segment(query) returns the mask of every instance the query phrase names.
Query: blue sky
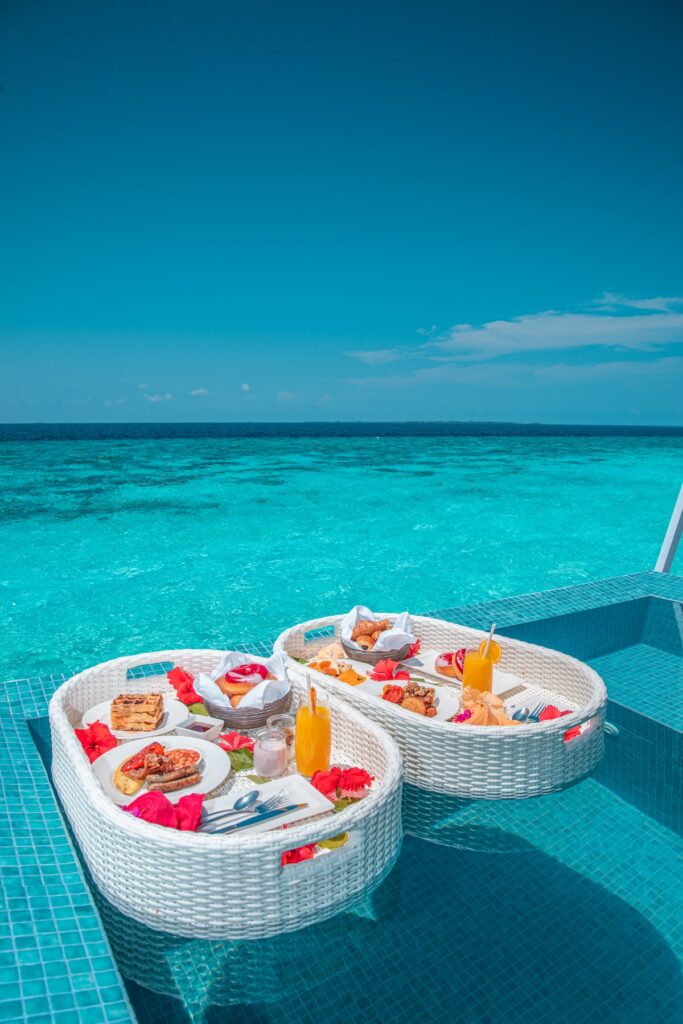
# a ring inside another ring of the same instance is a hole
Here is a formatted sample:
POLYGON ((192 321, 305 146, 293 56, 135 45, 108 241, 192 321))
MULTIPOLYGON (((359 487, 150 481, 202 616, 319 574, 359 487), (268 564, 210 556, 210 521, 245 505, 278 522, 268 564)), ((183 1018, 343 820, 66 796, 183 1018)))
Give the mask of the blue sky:
POLYGON ((644 424, 683 424, 683 240, 682 15, 678 3, 397 2, 390 4, 181 2, 5 2, 0 12, 0 356, 0 421, 445 419, 644 424))

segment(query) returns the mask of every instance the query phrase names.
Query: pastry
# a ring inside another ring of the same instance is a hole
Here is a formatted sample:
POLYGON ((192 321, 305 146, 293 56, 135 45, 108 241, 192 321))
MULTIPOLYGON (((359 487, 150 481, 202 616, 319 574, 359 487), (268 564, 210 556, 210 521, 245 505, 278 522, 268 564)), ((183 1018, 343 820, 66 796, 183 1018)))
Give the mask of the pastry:
POLYGON ((405 709, 424 716, 426 715, 426 707, 423 701, 416 697, 406 696, 401 702, 400 706, 405 709))
POLYGON ((216 680, 216 684, 223 694, 230 697, 235 696, 243 696, 251 690, 255 683, 243 682, 236 682, 228 680, 225 675, 216 680))
POLYGON ((380 621, 370 620, 359 620, 356 625, 352 630, 351 639, 361 647, 367 650, 373 649, 381 633, 391 627, 388 618, 380 621))
POLYGON ((462 681, 464 669, 464 661, 466 649, 462 648, 454 652, 445 653, 438 656, 435 662, 435 669, 438 673, 447 677, 454 678, 462 681))
POLYGON ((121 694, 112 701, 110 714, 112 730, 124 731, 152 731, 158 728, 161 723, 164 712, 162 694, 121 694))

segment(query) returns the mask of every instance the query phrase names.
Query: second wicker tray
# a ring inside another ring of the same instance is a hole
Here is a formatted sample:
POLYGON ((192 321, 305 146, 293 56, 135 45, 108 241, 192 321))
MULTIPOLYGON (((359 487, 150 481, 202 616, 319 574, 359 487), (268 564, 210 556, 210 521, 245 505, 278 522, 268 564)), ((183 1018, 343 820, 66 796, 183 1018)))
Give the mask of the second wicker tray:
MULTIPOLYGON (((550 704, 559 698, 573 709, 572 714, 553 720, 511 728, 503 726, 475 726, 422 717, 386 701, 360 687, 348 685, 320 672, 312 672, 317 685, 327 689, 380 725, 395 739, 403 755, 405 780, 423 789, 468 799, 499 799, 524 798, 560 790, 592 770, 602 757, 606 690, 600 677, 590 667, 562 653, 498 636, 502 652, 501 669, 517 676, 550 704), (565 742, 565 733, 581 725, 580 734, 565 742)), ((342 615, 311 620, 284 631, 275 643, 275 651, 286 653, 289 676, 302 678, 308 670, 303 662, 313 659, 320 648, 338 635, 342 615)), ((421 643, 422 651, 450 652, 463 648, 478 648, 486 633, 438 619, 412 616, 413 631, 421 643)), ((395 614, 381 613, 393 622, 395 614)))

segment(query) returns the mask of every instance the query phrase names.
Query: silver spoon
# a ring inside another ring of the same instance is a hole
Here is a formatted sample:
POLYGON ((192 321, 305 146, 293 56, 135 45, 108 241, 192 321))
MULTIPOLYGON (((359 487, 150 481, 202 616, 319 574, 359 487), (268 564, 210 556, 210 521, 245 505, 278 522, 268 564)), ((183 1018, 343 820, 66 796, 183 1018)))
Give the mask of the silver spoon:
POLYGON ((202 818, 202 821, 208 821, 220 816, 221 817, 235 812, 239 813, 252 807, 252 805, 256 805, 259 795, 259 790, 251 790, 237 798, 232 808, 228 808, 209 814, 202 818))
POLYGON ((528 721, 530 716, 530 709, 526 707, 519 709, 512 714, 512 719, 521 722, 528 721))

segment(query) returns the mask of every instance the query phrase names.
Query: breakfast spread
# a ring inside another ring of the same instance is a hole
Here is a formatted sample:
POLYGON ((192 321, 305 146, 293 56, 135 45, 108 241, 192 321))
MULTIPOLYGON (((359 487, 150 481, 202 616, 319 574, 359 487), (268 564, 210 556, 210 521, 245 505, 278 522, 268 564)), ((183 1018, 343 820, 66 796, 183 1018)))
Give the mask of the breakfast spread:
MULTIPOLYGON (((372 650, 381 635, 396 628, 398 618, 392 627, 389 619, 370 618, 374 613, 357 605, 340 623, 342 644, 336 637, 317 649, 317 655, 310 660, 298 659, 311 670, 336 681, 360 688, 361 692, 427 719, 435 719, 455 725, 513 726, 549 720, 552 714, 569 714, 539 700, 544 692, 532 693, 521 678, 496 669, 497 688, 502 697, 494 693, 494 668, 503 658, 502 646, 494 639, 495 623, 491 628, 488 636, 471 649, 463 647, 447 652, 423 650, 424 640, 414 639, 405 655, 397 660, 389 656, 368 668, 355 658, 347 642, 353 642, 366 650, 372 650), (522 706, 525 702, 530 704, 529 709, 522 706)), ((406 630, 412 629, 408 613, 402 613, 400 626, 406 630)), ((579 734, 574 730, 569 735, 570 739, 579 734)))
POLYGON ((157 693, 146 694, 121 694, 114 699, 111 704, 111 725, 113 730, 130 731, 153 731, 158 728, 162 720, 164 712, 163 699, 162 695, 157 693))
POLYGON ((152 743, 132 756, 124 759, 114 772, 113 781, 116 788, 126 795, 134 795, 144 784, 149 791, 170 792, 196 785, 201 781, 202 775, 198 768, 200 755, 197 750, 181 748, 165 748, 159 743, 152 743))

